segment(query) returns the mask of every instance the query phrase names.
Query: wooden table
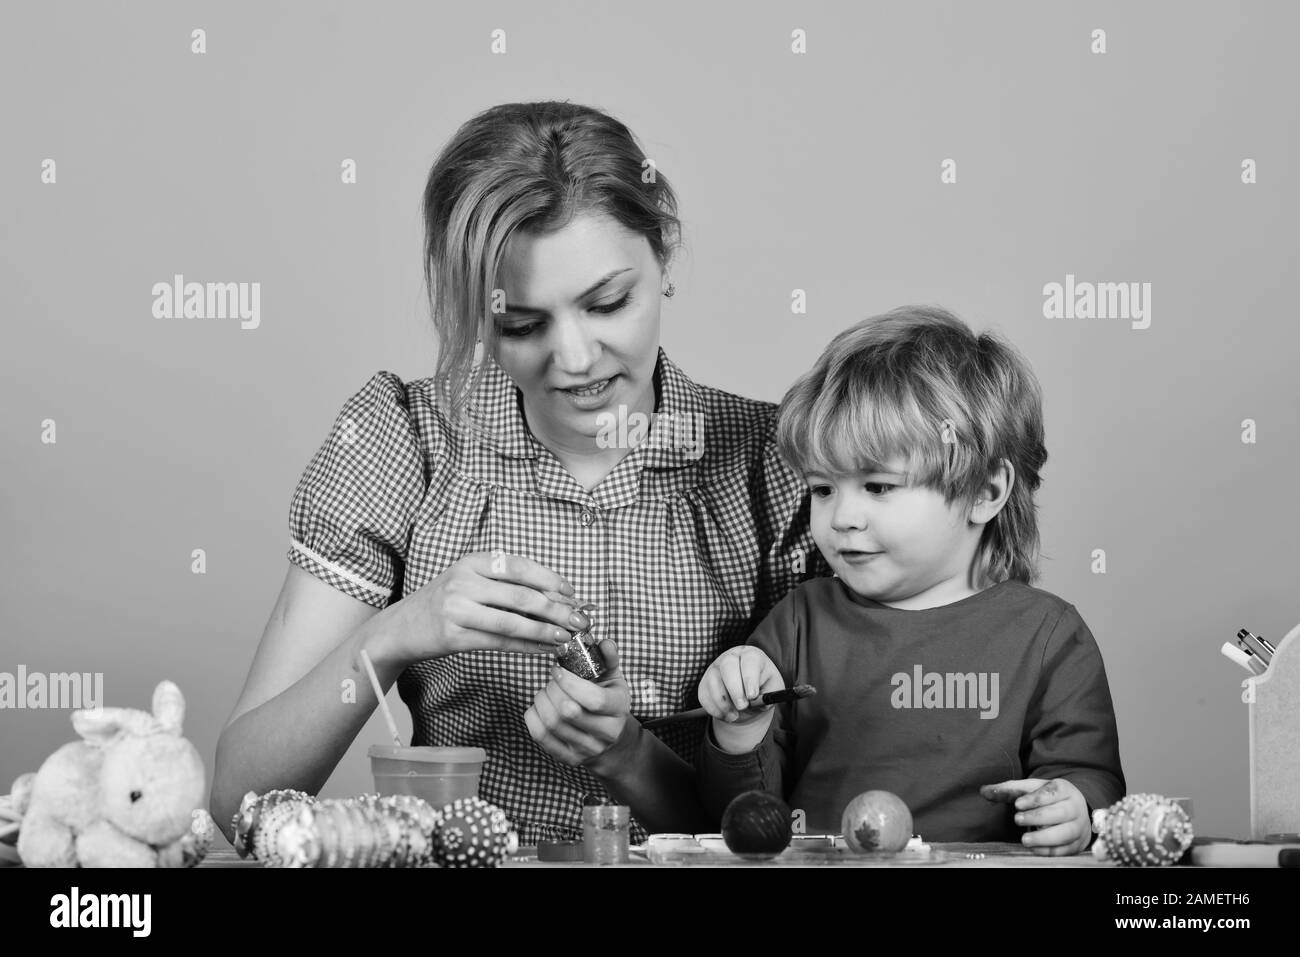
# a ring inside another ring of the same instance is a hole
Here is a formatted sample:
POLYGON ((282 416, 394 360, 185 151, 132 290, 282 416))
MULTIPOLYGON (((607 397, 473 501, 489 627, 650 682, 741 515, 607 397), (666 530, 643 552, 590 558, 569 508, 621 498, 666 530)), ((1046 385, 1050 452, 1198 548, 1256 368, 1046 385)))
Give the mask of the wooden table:
MULTIPOLYGON (((745 861, 725 852, 711 852, 659 865, 652 864, 644 854, 634 850, 629 864, 615 866, 673 868, 678 866, 735 867, 858 867, 1031 868, 1114 868, 1114 864, 1098 861, 1088 852, 1066 857, 1041 857, 1017 844, 1003 843, 931 844, 935 855, 927 863, 922 855, 907 855, 911 860, 857 855, 846 848, 830 848, 819 850, 788 850, 775 860, 763 862, 745 861)), ((214 846, 199 867, 263 867, 259 861, 241 859, 229 844, 219 839, 221 846, 214 846)), ((569 862, 555 863, 537 861, 534 848, 524 847, 505 863, 505 867, 562 868, 595 866, 569 862)))

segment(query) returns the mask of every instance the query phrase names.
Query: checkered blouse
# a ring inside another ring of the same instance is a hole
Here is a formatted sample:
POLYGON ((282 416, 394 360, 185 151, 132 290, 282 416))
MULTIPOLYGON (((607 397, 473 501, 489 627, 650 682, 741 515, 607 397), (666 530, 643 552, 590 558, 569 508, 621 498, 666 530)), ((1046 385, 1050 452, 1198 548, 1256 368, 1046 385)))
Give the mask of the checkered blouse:
MULTIPOLYGON (((417 590, 467 553, 498 549, 527 556, 551 568, 574 585, 579 599, 596 603, 593 634, 617 641, 634 717, 642 720, 693 707, 702 672, 723 649, 742 642, 772 606, 802 579, 828 573, 809 533, 806 488, 778 456, 774 442, 775 406, 697 385, 660 351, 656 372, 659 413, 689 414, 704 426, 702 447, 680 439, 643 443, 588 493, 528 430, 513 381, 490 359, 469 408, 485 429, 478 437, 450 425, 436 379, 403 382, 390 372, 378 372, 343 407, 333 428, 305 470, 291 501, 289 560, 348 595, 380 608, 417 590)), ((490 651, 473 651, 415 663, 401 673, 397 689, 413 715, 413 745, 480 746, 488 752, 479 793, 504 809, 525 842, 580 833, 580 798, 602 788, 591 772, 562 764, 537 747, 522 716, 548 678, 548 659, 490 651)), ((680 756, 693 761, 705 722, 672 725, 657 732, 680 756)), ((633 821, 633 842, 645 832, 633 821)))

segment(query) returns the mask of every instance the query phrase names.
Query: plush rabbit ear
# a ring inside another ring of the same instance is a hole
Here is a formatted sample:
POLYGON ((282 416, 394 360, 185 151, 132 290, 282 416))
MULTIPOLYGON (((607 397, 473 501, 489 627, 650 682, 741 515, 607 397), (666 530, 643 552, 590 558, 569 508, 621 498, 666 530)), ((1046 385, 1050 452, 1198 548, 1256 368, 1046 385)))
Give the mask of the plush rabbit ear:
POLYGON ((185 707, 184 698, 178 686, 169 680, 163 680, 157 686, 154 692, 152 704, 153 715, 162 731, 181 736, 185 707))
POLYGON ((71 717, 75 730, 91 744, 101 747, 123 734, 142 734, 151 731, 155 723, 152 716, 134 709, 118 708, 100 708, 74 711, 71 717))

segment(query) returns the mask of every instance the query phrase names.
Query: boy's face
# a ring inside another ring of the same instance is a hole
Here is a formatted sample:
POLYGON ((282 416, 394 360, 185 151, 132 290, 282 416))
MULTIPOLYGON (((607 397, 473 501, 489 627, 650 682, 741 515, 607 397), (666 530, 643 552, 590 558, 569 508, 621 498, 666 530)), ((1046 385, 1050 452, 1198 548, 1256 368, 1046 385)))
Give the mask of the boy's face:
POLYGON ((858 595, 898 608, 923 609, 950 603, 975 593, 968 579, 984 525, 968 522, 969 511, 958 500, 947 506, 940 491, 908 484, 902 459, 885 463, 888 471, 826 474, 804 473, 811 492, 811 530, 818 547, 836 574, 858 595))

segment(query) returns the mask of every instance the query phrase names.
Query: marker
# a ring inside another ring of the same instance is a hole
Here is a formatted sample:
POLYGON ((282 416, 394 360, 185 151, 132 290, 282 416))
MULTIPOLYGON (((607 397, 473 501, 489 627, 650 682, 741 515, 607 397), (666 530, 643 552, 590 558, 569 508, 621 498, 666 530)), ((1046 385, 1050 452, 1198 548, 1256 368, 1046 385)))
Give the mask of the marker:
POLYGON ((1198 866, 1221 867, 1275 867, 1300 868, 1300 845, 1280 846, 1276 844, 1256 843, 1216 843, 1193 845, 1190 852, 1191 863, 1198 866))
POLYGON ((1230 660, 1238 664, 1253 675, 1257 676, 1263 674, 1265 667, 1252 655, 1229 642, 1225 642, 1221 648, 1221 653, 1230 660))

